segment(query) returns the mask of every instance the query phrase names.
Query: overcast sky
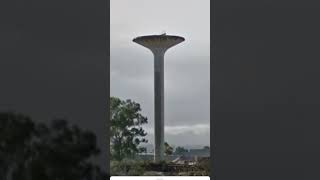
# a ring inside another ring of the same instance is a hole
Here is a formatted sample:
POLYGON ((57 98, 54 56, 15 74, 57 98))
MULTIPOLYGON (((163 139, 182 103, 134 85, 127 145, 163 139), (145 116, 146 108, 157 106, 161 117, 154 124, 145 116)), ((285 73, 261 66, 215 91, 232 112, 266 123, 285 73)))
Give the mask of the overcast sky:
POLYGON ((193 0, 111 0, 110 17, 110 48, 111 63, 110 68, 111 82, 110 86, 111 92, 111 96, 115 96, 124 99, 131 99, 141 104, 143 115, 148 116, 149 122, 145 127, 149 135, 147 137, 150 143, 153 143, 154 110, 153 71, 153 55, 149 50, 131 41, 136 36, 155 34, 161 34, 164 30, 167 34, 183 36, 185 41, 167 51, 165 58, 165 139, 169 144, 182 145, 209 145, 210 107, 210 15, 210 0, 201 0, 201 2, 193 0))

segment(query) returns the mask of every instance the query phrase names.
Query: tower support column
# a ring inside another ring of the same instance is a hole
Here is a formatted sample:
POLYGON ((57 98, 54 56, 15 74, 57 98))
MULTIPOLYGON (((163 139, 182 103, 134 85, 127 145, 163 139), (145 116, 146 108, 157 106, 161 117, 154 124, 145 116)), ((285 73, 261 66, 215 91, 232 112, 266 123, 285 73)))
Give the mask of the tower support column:
POLYGON ((154 161, 157 162, 164 160, 164 52, 162 51, 157 51, 155 52, 154 53, 154 101, 155 105, 154 110, 154 115, 155 143, 155 152, 154 161))

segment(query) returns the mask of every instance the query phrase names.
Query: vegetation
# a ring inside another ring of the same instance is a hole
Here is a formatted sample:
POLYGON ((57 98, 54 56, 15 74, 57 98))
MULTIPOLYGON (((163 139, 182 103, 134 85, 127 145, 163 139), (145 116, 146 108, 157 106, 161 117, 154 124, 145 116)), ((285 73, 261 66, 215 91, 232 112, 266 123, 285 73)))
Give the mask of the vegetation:
POLYGON ((111 168, 110 171, 111 175, 116 176, 121 175, 134 176, 138 176, 144 174, 145 170, 142 161, 138 161, 125 159, 121 161, 111 161, 111 165, 110 163, 111 168))
POLYGON ((123 101, 115 97, 110 97, 111 129, 111 137, 110 141, 111 145, 111 155, 114 160, 120 161, 125 158, 130 157, 134 157, 137 153, 146 151, 143 147, 139 147, 140 143, 145 143, 148 141, 144 137, 148 134, 142 129, 142 125, 148 123, 147 118, 141 115, 140 110, 141 112, 140 104, 130 100, 123 101))
POLYGON ((178 146, 175 150, 174 154, 178 155, 182 155, 186 152, 188 152, 188 150, 183 147, 178 146))
POLYGON ((118 161, 112 161, 111 164, 111 175, 134 176, 144 175, 145 176, 156 176, 160 175, 173 176, 205 176, 209 175, 210 171, 209 166, 209 159, 205 159, 201 160, 198 164, 194 165, 182 165, 176 166, 172 163, 163 161, 163 162, 156 163, 151 161, 134 160, 130 160, 124 159, 126 160, 118 161))
MULTIPOLYGON (((176 165, 170 162, 163 161, 158 163, 148 160, 139 160, 135 157, 138 153, 145 152, 147 149, 140 147, 141 143, 145 143, 148 141, 145 139, 146 133, 141 126, 148 123, 147 118, 141 114, 141 108, 139 104, 131 100, 124 101, 115 97, 110 97, 111 135, 110 139, 111 147, 111 154, 110 173, 115 176, 119 175, 126 176, 132 176, 147 175, 151 176, 162 175, 208 175, 208 167, 201 167, 208 165, 204 162, 194 165, 176 165)), ((182 147, 178 147, 174 150, 166 141, 164 144, 166 155, 181 155, 189 151, 182 147)))
POLYGON ((171 147, 166 141, 164 144, 165 150, 165 154, 168 155, 172 155, 173 153, 173 147, 171 147))
POLYGON ((93 164, 88 160, 92 157, 99 154, 99 150, 96 143, 96 136, 91 132, 83 130, 75 126, 70 126, 65 119, 55 119, 48 125, 40 123, 36 123, 27 116, 10 112, 0 113, 0 178, 6 180, 59 180, 63 179, 74 180, 99 180, 106 179, 107 175, 96 165, 93 164))

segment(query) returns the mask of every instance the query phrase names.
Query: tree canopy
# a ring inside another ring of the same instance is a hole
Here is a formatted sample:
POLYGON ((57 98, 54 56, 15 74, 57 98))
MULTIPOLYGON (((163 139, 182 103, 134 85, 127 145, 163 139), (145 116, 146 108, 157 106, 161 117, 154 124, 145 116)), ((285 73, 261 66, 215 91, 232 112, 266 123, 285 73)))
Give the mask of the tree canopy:
POLYGON ((171 147, 166 141, 164 144, 165 150, 165 154, 168 155, 172 155, 173 153, 173 147, 171 147))
POLYGON ((0 176, 6 180, 57 180, 63 179, 74 180, 99 180, 107 178, 107 175, 96 165, 90 162, 90 158, 99 154, 99 150, 97 146, 95 134, 89 131, 83 130, 76 126, 69 125, 67 121, 62 119, 53 119, 49 125, 34 122, 27 116, 16 113, 8 112, 0 113, 0 176))
POLYGON ((210 150, 210 147, 208 146, 204 146, 203 149, 210 150))
POLYGON ((189 151, 183 147, 178 146, 175 150, 174 154, 181 155, 182 155, 187 152, 189 151))
POLYGON ((147 117, 143 116, 141 113, 141 108, 139 104, 129 99, 125 101, 115 97, 110 97, 110 107, 111 125, 110 129, 111 133, 110 141, 111 145, 111 154, 113 159, 120 161, 125 158, 132 157, 137 153, 145 151, 145 149, 138 146, 142 143, 146 143, 148 141, 144 138, 147 134, 142 127, 142 125, 148 123, 147 117))

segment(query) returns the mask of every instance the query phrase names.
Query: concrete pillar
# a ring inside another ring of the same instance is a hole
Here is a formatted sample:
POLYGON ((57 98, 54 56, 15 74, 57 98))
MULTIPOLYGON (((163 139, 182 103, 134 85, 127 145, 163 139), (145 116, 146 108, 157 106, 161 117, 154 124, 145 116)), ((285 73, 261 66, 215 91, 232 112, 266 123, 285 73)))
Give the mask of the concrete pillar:
POLYGON ((164 160, 164 51, 160 50, 162 51, 153 51, 154 57, 154 104, 155 102, 154 111, 154 115, 155 141, 155 153, 154 160, 157 162, 164 160))

